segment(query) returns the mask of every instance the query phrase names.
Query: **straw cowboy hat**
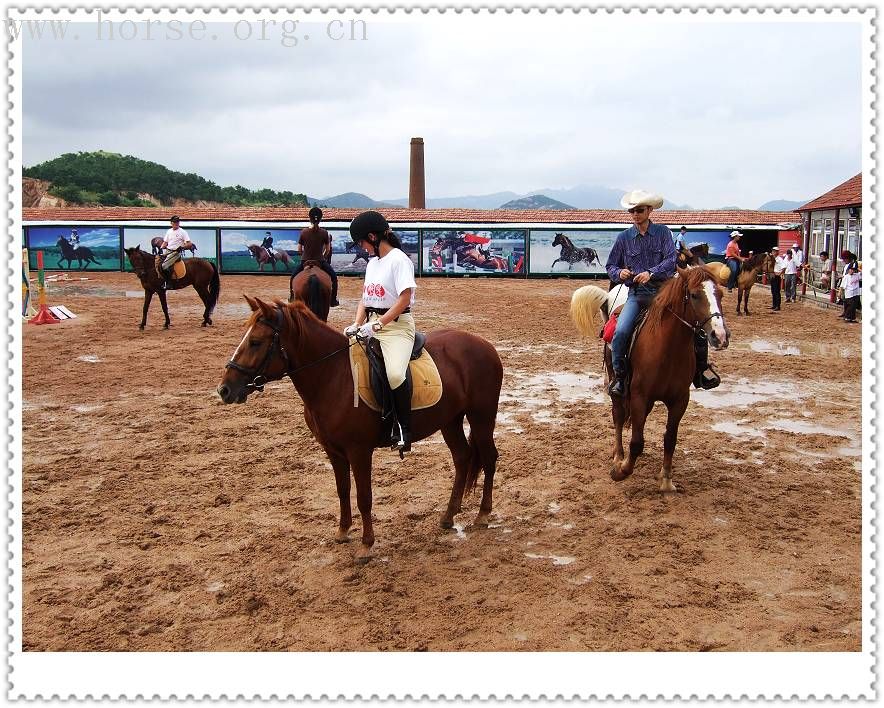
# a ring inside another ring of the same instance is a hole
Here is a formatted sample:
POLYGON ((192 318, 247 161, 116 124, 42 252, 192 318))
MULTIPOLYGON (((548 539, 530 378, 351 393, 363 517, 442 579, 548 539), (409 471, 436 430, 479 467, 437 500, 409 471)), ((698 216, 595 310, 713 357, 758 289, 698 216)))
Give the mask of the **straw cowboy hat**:
POLYGON ((621 206, 627 209, 638 206, 648 206, 654 209, 660 208, 663 204, 663 198, 658 195, 649 193, 643 190, 639 189, 625 193, 621 200, 621 206))
POLYGON ((742 233, 737 230, 733 230, 730 234, 730 238, 732 239, 738 237, 742 237, 743 235, 742 233))

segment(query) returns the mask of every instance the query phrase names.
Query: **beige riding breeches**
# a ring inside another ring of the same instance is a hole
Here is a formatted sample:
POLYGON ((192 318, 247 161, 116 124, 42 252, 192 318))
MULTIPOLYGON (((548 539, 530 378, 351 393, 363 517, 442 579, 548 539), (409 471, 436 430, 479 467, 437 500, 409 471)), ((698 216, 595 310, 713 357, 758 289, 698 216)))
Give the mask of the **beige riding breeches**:
MULTIPOLYGON (((414 344, 415 334, 414 319, 410 313, 404 313, 395 321, 390 322, 374 335, 378 340, 383 354, 387 376, 391 389, 396 389, 405 381, 407 369, 414 344)), ((370 313, 368 321, 374 321, 381 318, 377 313, 370 313)))

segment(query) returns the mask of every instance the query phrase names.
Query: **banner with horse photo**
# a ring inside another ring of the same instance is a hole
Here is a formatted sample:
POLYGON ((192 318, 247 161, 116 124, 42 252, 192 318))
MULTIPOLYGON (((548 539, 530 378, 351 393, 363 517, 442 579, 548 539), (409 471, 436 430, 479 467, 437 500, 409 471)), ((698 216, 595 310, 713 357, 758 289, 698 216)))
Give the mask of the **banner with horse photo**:
MULTIPOLYGON (((332 257, 331 264, 336 273, 346 275, 355 274, 364 275, 370 254, 353 243, 348 229, 328 229, 332 240, 332 257)), ((419 263, 419 232, 415 230, 403 230, 397 229, 394 224, 393 231, 402 243, 402 249, 411 259, 415 267, 415 272, 418 273, 419 263)))
POLYGON ((530 275, 558 275, 562 274, 583 275, 606 275, 605 264, 614 242, 621 230, 531 230, 530 235, 530 275))
POLYGON ((37 252, 42 250, 45 270, 110 270, 119 271, 121 258, 120 230, 116 227, 57 226, 31 226, 27 228, 27 246, 29 250, 29 267, 36 272, 37 265, 37 252))
POLYGON ((221 272, 226 273, 252 273, 257 272, 266 273, 289 274, 301 263, 297 250, 301 228, 290 229, 264 228, 255 229, 221 229, 220 238, 221 272))
POLYGON ((455 230, 439 230, 431 229, 422 231, 423 266, 421 274, 428 275, 460 274, 505 276, 510 275, 525 275, 526 231, 494 229, 486 230, 471 229, 455 230))
MULTIPOLYGON (((168 229, 168 225, 150 226, 123 227, 123 240, 124 248, 132 248, 136 246, 146 253, 157 256, 161 251, 161 245, 168 229)), ((182 258, 201 257, 217 265, 218 259, 216 236, 216 229, 210 228, 184 227, 194 247, 192 250, 182 250, 182 258)), ((132 272, 133 268, 128 258, 124 258, 123 266, 125 271, 132 272)))

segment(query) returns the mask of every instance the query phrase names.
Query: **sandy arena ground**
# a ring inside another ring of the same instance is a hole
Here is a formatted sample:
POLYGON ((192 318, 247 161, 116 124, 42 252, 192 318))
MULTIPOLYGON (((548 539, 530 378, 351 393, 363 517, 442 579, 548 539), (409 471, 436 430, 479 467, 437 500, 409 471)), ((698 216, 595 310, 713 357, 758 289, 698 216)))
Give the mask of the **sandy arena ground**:
MULTIPOLYGON (((301 401, 289 381, 275 383, 243 405, 224 406, 215 392, 226 362, 241 339, 247 309, 242 292, 268 299, 288 294, 285 277, 225 276, 214 328, 199 328, 202 307, 193 288, 169 294, 173 328, 165 332, 156 298, 144 333, 138 331, 142 302, 135 275, 91 273, 52 285, 48 303, 67 305, 79 318, 52 326, 24 326, 23 633, 25 650, 308 650, 861 650, 860 326, 840 323, 836 311, 798 303, 772 314, 766 288, 753 289, 751 317, 735 317, 735 295, 724 295, 733 345, 712 357, 725 382, 714 392, 693 392, 673 462, 677 495, 657 492, 665 414, 658 406, 649 419, 646 450, 631 478, 617 484, 608 477, 613 432, 602 377, 600 341, 580 341, 567 316, 570 293, 587 281, 421 280, 416 313, 420 329, 456 326, 488 338, 500 351, 505 373, 496 437, 500 453, 491 528, 472 529, 480 494, 469 497, 453 531, 438 526, 454 478, 452 461, 439 434, 419 444, 404 462, 387 450, 376 451, 374 472, 375 558, 365 567, 352 563, 356 544, 334 544, 338 505, 331 468, 303 422, 301 401)), ((329 324, 340 329, 351 321, 362 280, 341 278, 342 307, 332 311, 329 324)), ((361 532, 354 494, 355 539, 361 532)))

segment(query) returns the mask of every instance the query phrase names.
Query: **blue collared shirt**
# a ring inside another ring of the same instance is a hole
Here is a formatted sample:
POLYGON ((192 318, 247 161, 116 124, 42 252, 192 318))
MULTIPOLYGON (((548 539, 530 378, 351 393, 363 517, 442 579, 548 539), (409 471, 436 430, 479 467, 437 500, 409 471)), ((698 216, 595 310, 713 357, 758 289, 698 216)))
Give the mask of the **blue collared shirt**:
MULTIPOLYGON (((647 270, 651 275, 650 284, 657 288, 664 281, 672 277, 675 273, 676 253, 671 232, 667 226, 650 222, 646 235, 641 235, 637 227, 633 226, 618 234, 606 263, 606 270, 612 282, 620 282, 619 271, 626 268, 636 275, 647 270)), ((632 277, 624 282, 629 286, 633 286, 632 277)))

